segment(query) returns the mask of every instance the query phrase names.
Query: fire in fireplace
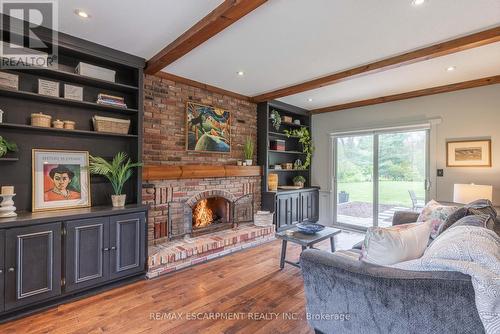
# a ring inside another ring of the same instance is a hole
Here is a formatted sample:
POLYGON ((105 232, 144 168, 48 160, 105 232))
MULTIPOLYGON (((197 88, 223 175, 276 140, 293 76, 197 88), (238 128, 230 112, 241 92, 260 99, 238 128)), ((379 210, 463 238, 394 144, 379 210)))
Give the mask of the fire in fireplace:
POLYGON ((223 197, 213 197, 200 200, 193 206, 192 213, 192 235, 194 236, 206 233, 214 232, 220 230, 230 228, 232 227, 231 216, 231 203, 223 197))

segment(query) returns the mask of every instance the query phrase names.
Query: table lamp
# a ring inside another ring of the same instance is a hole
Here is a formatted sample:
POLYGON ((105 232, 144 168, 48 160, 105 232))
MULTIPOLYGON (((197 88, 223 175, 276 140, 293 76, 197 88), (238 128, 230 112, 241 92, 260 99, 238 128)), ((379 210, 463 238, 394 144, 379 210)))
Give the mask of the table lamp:
POLYGON ((485 199, 492 200, 493 187, 490 185, 476 185, 472 183, 470 184, 454 184, 454 192, 453 201, 456 203, 467 204, 476 200, 481 199, 485 199))

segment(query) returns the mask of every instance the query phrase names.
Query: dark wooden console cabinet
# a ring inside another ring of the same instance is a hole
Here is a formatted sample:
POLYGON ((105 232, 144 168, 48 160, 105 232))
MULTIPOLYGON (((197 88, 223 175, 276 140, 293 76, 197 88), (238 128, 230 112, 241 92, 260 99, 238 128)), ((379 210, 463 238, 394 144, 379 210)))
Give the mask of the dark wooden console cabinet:
POLYGON ((142 276, 146 270, 147 245, 146 238, 146 207, 141 205, 132 205, 122 209, 114 209, 107 207, 101 207, 49 213, 23 214, 17 217, 0 220, 0 318, 4 319, 21 314, 27 309, 33 310, 40 306, 56 304, 71 296, 127 278, 142 276))
POLYGON ((262 205, 263 210, 267 210, 275 213, 274 217, 274 221, 277 231, 281 231, 293 227, 294 224, 301 222, 317 222, 319 219, 319 188, 304 188, 304 189, 285 191, 271 192, 263 192, 262 205))

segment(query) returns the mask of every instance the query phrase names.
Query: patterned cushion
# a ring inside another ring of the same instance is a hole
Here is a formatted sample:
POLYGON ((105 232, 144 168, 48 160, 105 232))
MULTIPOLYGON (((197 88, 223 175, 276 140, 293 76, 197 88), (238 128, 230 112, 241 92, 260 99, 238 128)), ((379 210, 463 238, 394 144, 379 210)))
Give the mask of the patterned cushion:
POLYGON ((490 215, 486 215, 482 214, 483 215, 471 215, 464 217, 455 223, 450 227, 450 229, 458 226, 474 226, 486 228, 492 230, 494 229, 495 222, 491 217, 490 215))
POLYGON ((438 231, 441 225, 444 224, 447 218, 459 208, 456 206, 445 206, 440 204, 434 200, 430 200, 432 201, 428 202, 418 217, 417 222, 426 222, 430 221, 432 225, 431 236, 433 239, 438 236, 438 231))
POLYGON ((454 224, 456 222, 468 215, 468 209, 464 207, 463 207, 456 210, 451 214, 448 216, 444 223, 440 225, 439 229, 437 234, 439 235, 454 224))
POLYGON ((485 214, 490 215, 493 220, 495 220, 497 216, 497 213, 493 206, 492 202, 488 200, 484 199, 480 199, 470 203, 465 206, 469 211, 470 214, 485 214))

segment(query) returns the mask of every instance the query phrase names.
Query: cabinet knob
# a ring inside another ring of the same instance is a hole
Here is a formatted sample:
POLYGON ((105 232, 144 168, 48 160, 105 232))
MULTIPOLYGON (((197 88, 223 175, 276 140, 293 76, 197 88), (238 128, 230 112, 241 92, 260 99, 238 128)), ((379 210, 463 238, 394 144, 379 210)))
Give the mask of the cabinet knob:
POLYGON ((109 251, 109 248, 103 248, 103 251, 109 251))
POLYGON ((3 272, 3 269, 0 269, 0 274, 4 273, 3 272))
POLYGON ((14 272, 15 270, 16 269, 12 267, 7 270, 10 272, 14 272))
POLYGON ((116 250, 116 248, 117 247, 113 246, 112 245, 111 250, 116 250))

